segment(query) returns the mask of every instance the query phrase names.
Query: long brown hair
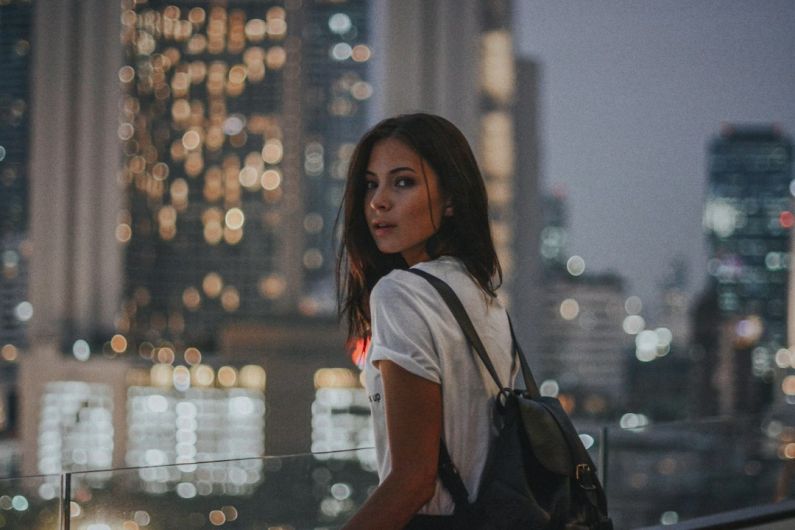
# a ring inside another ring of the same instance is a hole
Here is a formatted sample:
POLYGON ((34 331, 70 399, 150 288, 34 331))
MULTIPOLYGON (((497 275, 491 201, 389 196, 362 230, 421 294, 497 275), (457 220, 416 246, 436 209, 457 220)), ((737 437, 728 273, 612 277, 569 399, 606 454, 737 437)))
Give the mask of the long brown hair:
POLYGON ((415 151, 438 174, 440 190, 452 207, 453 216, 444 216, 437 232, 427 241, 426 250, 431 259, 447 254, 459 258, 483 291, 493 296, 502 281, 502 272, 493 243, 489 226, 487 194, 482 176, 471 148, 462 133, 449 121, 439 116, 423 113, 396 116, 381 121, 361 138, 350 160, 344 197, 337 218, 337 224, 342 218, 343 226, 337 266, 339 314, 347 316, 349 338, 367 338, 370 333, 369 296, 377 281, 392 270, 406 268, 406 263, 400 254, 385 254, 379 251, 372 237, 364 215, 364 200, 366 188, 365 174, 373 148, 379 141, 389 138, 397 139, 415 151))

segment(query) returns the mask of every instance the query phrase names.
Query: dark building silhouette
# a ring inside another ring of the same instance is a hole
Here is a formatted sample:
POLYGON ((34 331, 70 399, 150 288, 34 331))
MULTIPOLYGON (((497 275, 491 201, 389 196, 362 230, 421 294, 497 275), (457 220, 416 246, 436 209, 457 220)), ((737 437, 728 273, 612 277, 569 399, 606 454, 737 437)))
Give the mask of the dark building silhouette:
POLYGON ((543 223, 536 252, 540 259, 541 273, 538 349, 535 355, 530 355, 530 360, 543 387, 542 392, 553 394, 559 393, 563 402, 575 416, 595 418, 612 418, 622 411, 626 401, 625 389, 627 381, 626 359, 632 338, 623 330, 625 291, 623 279, 615 274, 595 274, 588 271, 585 261, 579 256, 572 255, 568 247, 568 228, 566 195, 564 190, 556 188, 541 197, 541 219, 543 223))
POLYGON ((31 317, 27 297, 28 261, 30 250, 27 238, 29 221, 28 204, 29 114, 30 101, 29 88, 30 53, 31 49, 30 38, 32 18, 32 7, 29 2, 5 2, 0 8, 0 59, 3 65, 3 74, 0 78, 0 347, 2 351, 0 362, 4 364, 15 359, 19 349, 26 347, 25 324, 31 317))
POLYGON ((714 282, 710 282, 706 290, 698 297, 692 311, 693 331, 691 350, 693 361, 692 381, 694 398, 691 402, 690 414, 696 417, 717 416, 720 411, 719 400, 720 390, 715 379, 715 368, 718 364, 717 359, 720 341, 721 319, 717 303, 717 290, 714 282))
MULTIPOLYGON (((781 395, 781 389, 773 388, 777 367, 789 372, 794 364, 779 353, 787 348, 787 311, 790 241, 793 224, 792 199, 792 145, 790 139, 775 127, 726 125, 708 147, 709 176, 704 222, 710 249, 708 271, 713 282, 720 322, 714 378, 718 382, 720 411, 726 413, 737 411, 751 412, 760 410, 781 395)), ((786 393, 795 394, 795 389, 783 388, 786 393)))
POLYGON ((513 294, 512 317, 514 326, 525 353, 531 361, 539 356, 539 344, 542 325, 540 321, 543 310, 538 302, 542 295, 543 263, 539 252, 541 232, 544 227, 541 188, 541 160, 542 154, 540 134, 541 121, 540 108, 540 87, 541 67, 534 60, 519 57, 516 62, 516 90, 518 94, 514 109, 516 137, 516 170, 514 203, 519 206, 515 208, 514 240, 516 261, 516 271, 512 286, 513 294))
MULTIPOLYGON (((29 240, 28 175, 30 112, 29 76, 30 76, 32 9, 30 2, 13 1, 0 4, 0 61, 4 72, 0 79, 0 438, 15 436, 17 427, 17 400, 16 379, 18 358, 28 349, 27 326, 33 311, 27 295, 31 246, 29 240)), ((14 472, 14 451, 5 446, 0 451, 0 471, 14 472)))

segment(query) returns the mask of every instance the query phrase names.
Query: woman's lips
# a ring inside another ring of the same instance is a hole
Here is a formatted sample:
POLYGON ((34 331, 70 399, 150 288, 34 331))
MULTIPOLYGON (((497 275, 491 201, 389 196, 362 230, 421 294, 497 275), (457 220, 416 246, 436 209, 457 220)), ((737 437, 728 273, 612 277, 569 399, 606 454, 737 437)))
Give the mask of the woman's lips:
POLYGON ((372 224, 372 232, 375 237, 382 237, 388 235, 395 227, 395 225, 384 223, 372 224))

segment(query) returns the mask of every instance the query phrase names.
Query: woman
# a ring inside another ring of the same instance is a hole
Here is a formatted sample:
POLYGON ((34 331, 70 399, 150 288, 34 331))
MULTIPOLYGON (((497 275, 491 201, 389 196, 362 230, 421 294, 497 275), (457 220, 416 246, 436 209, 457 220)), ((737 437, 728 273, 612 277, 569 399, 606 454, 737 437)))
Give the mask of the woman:
POLYGON ((503 381, 513 378, 511 343, 507 314, 494 293, 501 280, 501 270, 490 234, 486 190, 473 153, 461 132, 445 118, 426 114, 410 114, 384 120, 363 136, 352 156, 341 214, 344 222, 340 260, 340 306, 348 321, 350 338, 369 340, 365 366, 365 381, 373 416, 380 484, 345 529, 462 528, 464 523, 453 518, 454 502, 437 477, 440 440, 444 441, 471 498, 474 502, 492 438, 491 423, 492 400, 498 390, 480 363, 475 361, 459 325, 439 295, 426 280, 404 270, 415 266, 448 282, 461 299, 503 381))

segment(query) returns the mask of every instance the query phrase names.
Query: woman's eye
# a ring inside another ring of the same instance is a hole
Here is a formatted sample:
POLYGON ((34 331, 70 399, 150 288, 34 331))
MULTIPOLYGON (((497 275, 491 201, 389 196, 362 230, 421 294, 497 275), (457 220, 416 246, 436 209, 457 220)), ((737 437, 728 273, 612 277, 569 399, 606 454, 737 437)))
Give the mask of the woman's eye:
POLYGON ((410 177, 400 177, 396 179, 395 184, 398 187, 409 187, 413 185, 414 183, 414 179, 410 177))
POLYGON ((373 181, 366 181, 365 186, 365 190, 371 190, 376 188, 377 187, 377 183, 373 181))

